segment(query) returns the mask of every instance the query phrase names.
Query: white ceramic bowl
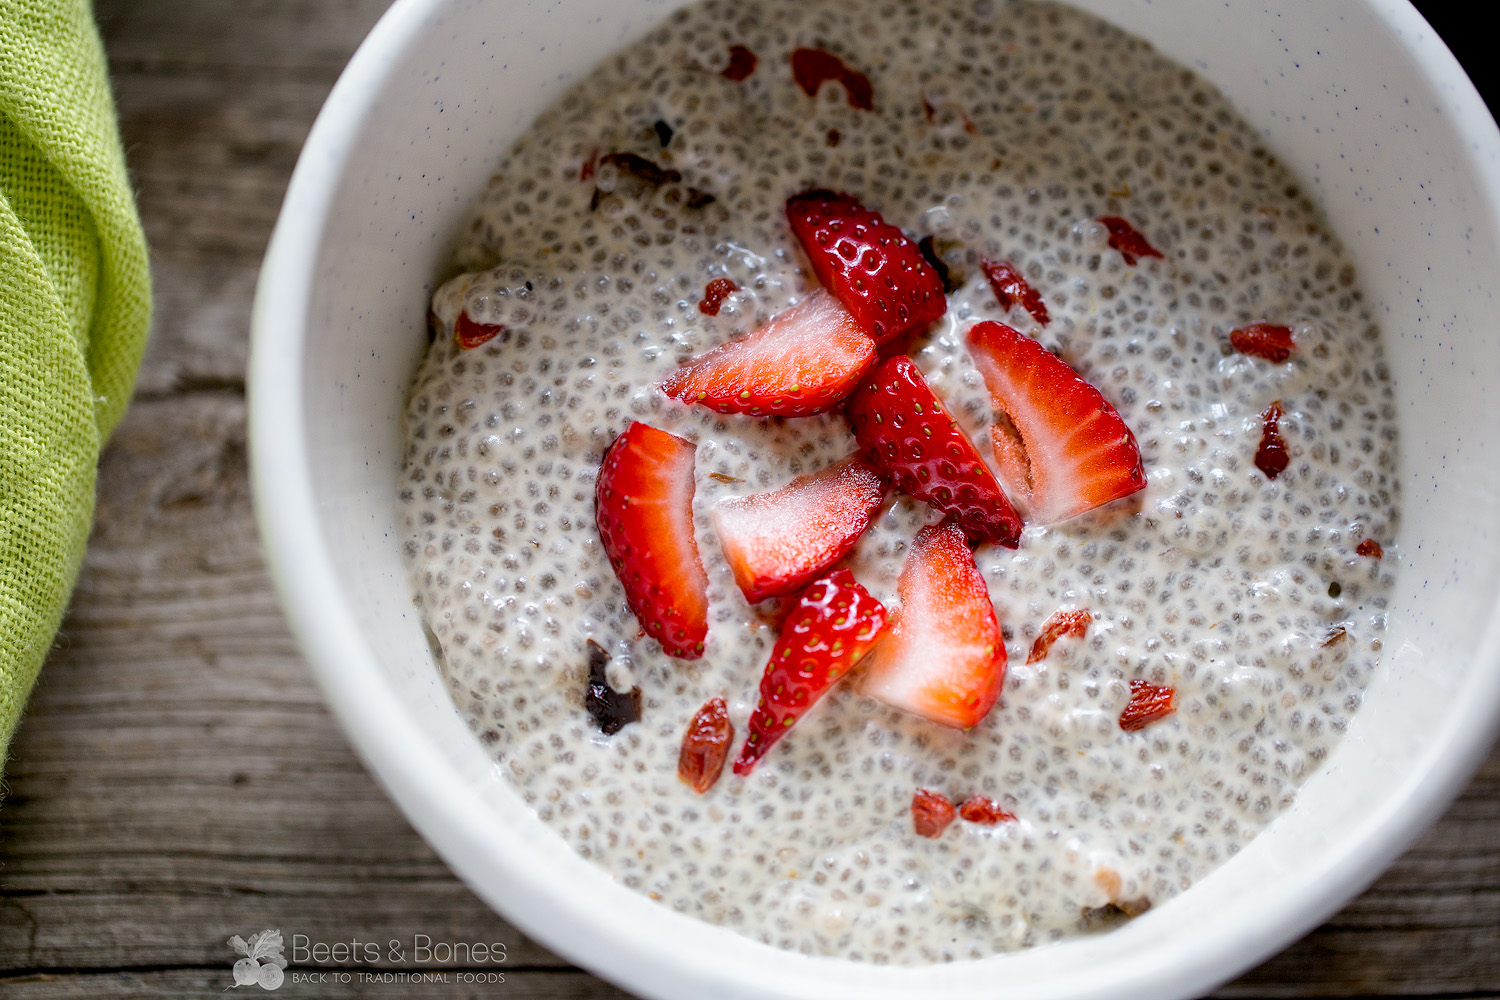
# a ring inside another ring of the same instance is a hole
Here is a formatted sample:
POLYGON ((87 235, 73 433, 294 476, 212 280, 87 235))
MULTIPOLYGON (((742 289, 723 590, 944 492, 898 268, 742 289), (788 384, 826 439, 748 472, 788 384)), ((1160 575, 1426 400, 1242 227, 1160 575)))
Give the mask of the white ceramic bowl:
POLYGON ((256 303, 251 373, 251 423, 256 501, 269 557, 290 620, 334 710, 367 763, 426 838, 478 894, 544 945, 630 990, 653 997, 951 998, 1182 997, 1207 991, 1290 943, 1361 890, 1441 812, 1489 747, 1500 711, 1500 539, 1495 513, 1500 487, 1500 337, 1491 287, 1500 270, 1500 136, 1477 94, 1438 38, 1403 0, 1228 0, 1086 0, 1078 4, 1142 36, 1218 85, 1321 202, 1355 258, 1385 333, 1396 382, 1402 437, 1403 551, 1385 658, 1344 743, 1306 785, 1293 808, 1238 856, 1186 893, 1116 931, 990 959, 924 968, 875 967, 785 953, 674 913, 620 886, 576 855, 519 800, 460 719, 434 670, 397 548, 394 500, 402 393, 424 344, 426 302, 462 216, 509 141, 588 67, 668 14, 681 0, 398 0, 354 57, 320 115, 296 169, 263 270, 256 303))

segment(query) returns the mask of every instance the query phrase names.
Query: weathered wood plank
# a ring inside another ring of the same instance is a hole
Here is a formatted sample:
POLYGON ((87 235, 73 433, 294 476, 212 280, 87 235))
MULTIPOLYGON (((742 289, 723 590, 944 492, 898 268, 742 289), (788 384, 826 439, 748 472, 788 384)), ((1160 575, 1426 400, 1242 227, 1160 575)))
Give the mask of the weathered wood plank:
MULTIPOLYGON (((423 979, 388 982, 362 980, 352 971, 349 982, 342 982, 337 974, 327 973, 325 981, 287 982, 272 995, 339 1000, 373 997, 439 997, 445 1000, 477 1000, 501 995, 518 1000, 622 1000, 629 995, 576 970, 504 972, 504 983, 463 981, 465 972, 426 972, 423 979)), ((172 1000, 216 996, 233 982, 228 961, 219 969, 178 969, 131 971, 122 973, 40 974, 0 980, 7 998, 18 1000, 172 1000)), ((255 996, 268 995, 252 987, 255 996)))

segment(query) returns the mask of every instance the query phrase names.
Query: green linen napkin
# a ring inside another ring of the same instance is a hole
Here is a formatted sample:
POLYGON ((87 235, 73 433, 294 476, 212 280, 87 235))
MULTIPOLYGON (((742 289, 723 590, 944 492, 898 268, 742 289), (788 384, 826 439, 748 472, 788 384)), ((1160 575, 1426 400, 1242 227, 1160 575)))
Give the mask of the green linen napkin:
POLYGON ((149 325, 150 293, 146 249, 127 177, 102 48, 88 0, 0 0, 0 766, 29 691, 60 623, 81 562, 92 518, 96 469, 101 448, 126 409, 149 325))

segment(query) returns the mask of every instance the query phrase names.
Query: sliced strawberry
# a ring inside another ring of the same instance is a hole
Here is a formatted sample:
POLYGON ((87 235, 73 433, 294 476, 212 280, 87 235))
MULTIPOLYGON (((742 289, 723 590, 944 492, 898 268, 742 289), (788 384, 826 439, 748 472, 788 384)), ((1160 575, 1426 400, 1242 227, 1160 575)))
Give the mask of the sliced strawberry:
POLYGON ((1278 478, 1290 464, 1289 452, 1285 442, 1280 433, 1279 424, 1285 413, 1282 403, 1278 400, 1267 406, 1261 415, 1262 423, 1262 437, 1254 457, 1254 464, 1271 480, 1278 478))
POLYGON ((865 695, 939 723, 961 729, 972 728, 988 713, 998 699, 1007 661, 1000 628, 984 582, 961 529, 949 520, 920 530, 914 539, 897 584, 901 603, 887 630, 868 657, 860 688, 865 695))
POLYGON ((1142 679, 1132 679, 1129 683, 1131 697, 1120 717, 1119 724, 1122 730, 1134 732, 1144 728, 1176 712, 1175 693, 1174 687, 1154 685, 1142 679))
POLYGON ((852 391, 861 376, 879 359, 876 346, 851 315, 834 297, 819 289, 744 339, 729 342, 693 360, 661 384, 666 395, 725 413, 806 417, 830 409, 852 391))
POLYGON ((1048 325, 1050 318, 1043 299, 1029 284, 1017 269, 1008 262, 997 262, 981 257, 981 267, 997 299, 1003 308, 1009 310, 1013 304, 1019 304, 1042 326, 1048 325))
POLYGON ((1085 637, 1089 625, 1092 619, 1090 612, 1085 609, 1069 611, 1058 610, 1044 624, 1040 634, 1034 642, 1027 660, 1029 665, 1045 658, 1056 641, 1063 636, 1085 637))
POLYGON ((1098 221, 1106 227, 1109 233, 1107 241, 1108 245, 1120 252, 1126 264, 1135 267, 1138 257, 1148 257, 1163 258, 1163 254, 1148 242, 1144 236, 1130 222, 1122 217, 1101 217, 1098 221))
POLYGON ((760 758, 873 646, 886 624, 886 609, 866 592, 847 569, 838 569, 807 587, 786 620, 765 669, 760 686, 760 700, 749 721, 747 737, 733 768, 737 774, 748 774, 760 758))
POLYGON ((454 325, 454 340, 460 350, 473 350, 506 331, 502 324, 479 323, 471 319, 465 311, 459 313, 454 325))
POLYGON ((931 324, 945 313, 946 301, 940 276, 923 257, 919 249, 900 229, 884 222, 878 213, 865 208, 850 196, 823 190, 812 190, 795 196, 786 203, 786 215, 794 232, 810 259, 820 281, 837 297, 873 339, 881 345, 931 324))
POLYGON ((740 589, 751 603, 795 592, 853 548, 885 497, 885 481, 877 470, 854 456, 817 473, 797 478, 777 491, 724 499, 715 504, 712 514, 717 534, 740 589))
POLYGON ((1018 818, 994 800, 985 796, 973 795, 958 807, 958 814, 963 820, 981 825, 996 825, 1002 822, 1012 822, 1018 818))
POLYGON ((625 590, 628 604, 645 629, 671 655, 686 659, 700 658, 707 631, 707 582, 693 532, 694 444, 640 422, 634 422, 606 450, 596 486, 596 519, 604 549, 625 590))
POLYGON ((1383 558, 1383 548, 1377 541, 1368 538, 1363 540, 1357 545, 1355 550, 1358 555, 1373 558, 1378 560, 1383 558))
POLYGON ((921 836, 934 839, 938 838, 955 819, 956 813, 951 801, 940 793, 925 789, 918 789, 914 794, 911 806, 914 832, 921 836))
POLYGON ((889 474, 897 488, 951 515, 973 541, 992 540, 1009 547, 1017 548, 1022 523, 974 446, 927 385, 915 363, 900 354, 885 361, 851 395, 845 407, 845 416, 859 444, 875 464, 889 474))
POLYGON ((1258 322, 1231 331, 1229 336, 1232 347, 1238 352, 1259 357, 1272 362, 1279 363, 1289 360, 1294 353, 1295 345, 1290 327, 1258 322))
POLYGON ((968 334, 970 351, 990 393, 995 413, 992 437, 1001 477, 1012 497, 1020 502, 1029 519, 1044 524, 1060 522, 1145 488, 1146 479, 1137 442, 1122 418, 1096 388, 1035 341, 999 322, 980 322, 968 334))
POLYGON ((717 782, 729 754, 734 735, 734 728, 729 718, 726 700, 721 696, 711 698, 702 706, 690 721, 682 741, 678 765, 678 778, 702 795, 717 782))

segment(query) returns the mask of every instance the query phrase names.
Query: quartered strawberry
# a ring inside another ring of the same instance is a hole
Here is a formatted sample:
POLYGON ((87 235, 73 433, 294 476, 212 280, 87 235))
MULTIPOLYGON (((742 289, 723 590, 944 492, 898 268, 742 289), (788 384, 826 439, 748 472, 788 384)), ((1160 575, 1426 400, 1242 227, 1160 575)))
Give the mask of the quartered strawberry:
POLYGON ((872 647, 887 623, 884 607, 866 592, 847 569, 838 569, 812 584, 803 593, 786 620, 765 669, 760 686, 760 700, 749 721, 747 738, 733 767, 737 774, 748 774, 760 758, 872 647))
POLYGON ((995 413, 992 437, 1001 477, 1012 497, 1019 501, 1029 520, 1044 524, 1057 523, 1145 488, 1146 479, 1137 442, 1122 418, 1097 389, 1037 342, 998 322, 977 323, 968 333, 969 350, 990 392, 995 413))
POLYGON ((1012 822, 1018 818, 994 800, 985 796, 973 795, 958 807, 958 814, 963 820, 981 825, 996 825, 1002 822, 1012 822))
POLYGON ((693 531, 694 444, 640 422, 634 422, 606 449, 596 487, 596 518, 603 547, 625 591, 628 604, 647 634, 657 639, 668 654, 689 660, 701 657, 707 630, 707 583, 693 531))
POLYGON ((960 528, 949 520, 919 530, 909 550, 897 585, 901 603, 883 637, 868 656, 859 689, 866 695, 941 724, 963 729, 974 727, 990 710, 998 699, 1006 665, 1006 655, 999 626, 986 586, 960 528))
POLYGON ((885 498, 885 482, 880 472, 857 457, 851 457, 819 472, 804 476, 775 491, 720 500, 712 509, 713 523, 739 588, 750 603, 795 592, 852 549, 885 498))
POLYGON ((911 806, 914 832, 923 837, 938 838, 955 819, 956 811, 950 800, 940 793, 926 789, 918 789, 914 795, 911 806))
POLYGON ((1033 644, 1027 660, 1029 665, 1045 658, 1056 641, 1063 636, 1084 637, 1093 617, 1087 609, 1070 611, 1058 610, 1044 624, 1042 630, 1033 644))
POLYGON ((729 718, 726 700, 720 695, 707 701, 692 718, 684 734, 679 755, 678 778, 701 795, 716 783, 728 758, 734 735, 734 728, 729 718))
POLYGON ((1016 268, 1008 262, 997 262, 981 257, 981 267, 997 299, 1003 308, 1008 310, 1017 303, 1042 326, 1047 325, 1050 318, 1042 297, 1034 290, 1016 268))
POLYGON ((972 541, 992 540, 1009 547, 1017 548, 1022 522, 969 439, 927 385, 915 363, 901 354, 882 363, 850 396, 845 407, 845 416, 860 446, 877 466, 890 475, 896 488, 951 515, 972 541))
POLYGON ((1254 457, 1254 464, 1271 480, 1278 478, 1290 464, 1289 451, 1279 429, 1280 420, 1285 414, 1281 401, 1277 400, 1267 406, 1261 415, 1262 425, 1262 437, 1254 457))
POLYGON ((1175 693, 1174 687, 1154 685, 1142 679, 1132 679, 1129 683, 1131 698, 1122 712, 1119 721, 1121 729, 1127 731, 1138 731, 1176 712, 1175 693))
POLYGON ((1229 336, 1232 347, 1240 353, 1259 357, 1272 362, 1281 363, 1290 359, 1295 349, 1291 327, 1258 322, 1231 331, 1229 336))
POLYGON ((663 382, 661 388, 669 396, 723 413, 787 416, 806 416, 829 410, 851 392, 861 376, 879 359, 876 345, 835 297, 819 289, 744 339, 731 341, 694 359, 663 382))
POLYGON ((471 319, 466 311, 459 313, 454 325, 454 340, 460 350, 473 350, 506 331, 502 324, 479 323, 471 319))
POLYGON ((919 249, 899 228, 885 223, 877 212, 867 209, 848 195, 815 189, 792 197, 786 204, 786 214, 793 231, 803 246, 821 283, 837 297, 872 338, 880 345, 922 328, 937 320, 947 309, 940 276, 923 257, 919 249))
POLYGON ((1098 221, 1105 226, 1109 233, 1107 241, 1108 245, 1120 252, 1126 264, 1135 267, 1138 257, 1148 257, 1163 258, 1163 254, 1148 242, 1144 236, 1128 221, 1120 216, 1101 217, 1098 221))

